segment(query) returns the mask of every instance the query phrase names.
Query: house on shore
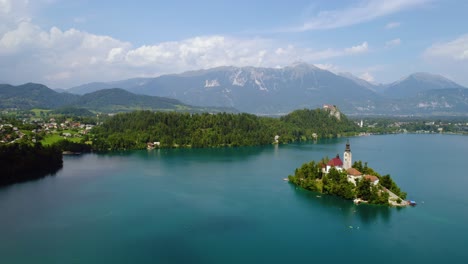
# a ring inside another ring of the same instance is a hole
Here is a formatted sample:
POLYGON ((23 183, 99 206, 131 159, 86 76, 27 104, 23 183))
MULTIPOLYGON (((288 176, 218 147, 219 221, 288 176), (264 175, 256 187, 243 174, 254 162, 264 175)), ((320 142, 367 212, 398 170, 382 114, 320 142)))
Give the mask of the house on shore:
POLYGON ((153 149, 161 147, 160 146, 160 142, 148 142, 147 145, 147 149, 149 150, 153 149))
POLYGON ((379 178, 377 176, 371 175, 364 175, 363 178, 369 180, 373 185, 377 185, 379 182, 379 178))
POLYGON ((355 181, 360 180, 361 180, 363 175, 361 172, 354 168, 351 168, 347 169, 347 175, 348 181, 356 185, 357 182, 355 181))

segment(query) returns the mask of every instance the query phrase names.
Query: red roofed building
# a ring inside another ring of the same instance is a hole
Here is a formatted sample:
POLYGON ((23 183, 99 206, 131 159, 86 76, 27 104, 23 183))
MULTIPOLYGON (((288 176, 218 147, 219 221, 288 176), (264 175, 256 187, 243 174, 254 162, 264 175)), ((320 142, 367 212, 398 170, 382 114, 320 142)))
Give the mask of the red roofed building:
POLYGON ((327 164, 327 165, 335 167, 342 167, 343 165, 343 163, 338 154, 337 155, 337 156, 329 161, 327 164))
POLYGON ((335 158, 331 159, 327 164, 326 168, 324 168, 324 173, 328 173, 331 168, 333 167, 339 171, 342 171, 343 169, 343 163, 338 154, 337 154, 335 158))

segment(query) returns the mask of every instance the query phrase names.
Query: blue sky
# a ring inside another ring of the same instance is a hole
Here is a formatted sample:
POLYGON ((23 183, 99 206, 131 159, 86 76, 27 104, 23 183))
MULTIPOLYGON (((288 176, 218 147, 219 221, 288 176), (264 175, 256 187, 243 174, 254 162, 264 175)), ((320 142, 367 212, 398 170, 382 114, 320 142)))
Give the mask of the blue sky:
POLYGON ((349 72, 366 80, 378 83, 390 83, 414 72, 428 72, 442 75, 468 87, 468 17, 468 1, 442 0, 422 0, 292 1, 136 1, 50 0, 0 0, 0 81, 15 84, 30 82, 39 82, 54 88, 68 88, 76 85, 97 81, 110 81, 136 77, 151 77, 165 74, 226 65, 270 67, 285 67, 297 61, 303 61, 334 72, 349 72))

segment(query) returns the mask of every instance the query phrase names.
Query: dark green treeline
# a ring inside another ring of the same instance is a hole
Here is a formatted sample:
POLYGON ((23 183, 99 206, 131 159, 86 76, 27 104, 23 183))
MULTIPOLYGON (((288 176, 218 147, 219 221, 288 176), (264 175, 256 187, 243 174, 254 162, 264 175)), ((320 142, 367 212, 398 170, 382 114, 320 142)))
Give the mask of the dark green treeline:
POLYGON ((56 147, 45 147, 38 143, 33 145, 29 144, 14 144, 0 144, 0 166, 1 170, 0 177, 0 186, 2 186, 34 179, 40 178, 56 172, 61 168, 63 163, 61 150, 56 147))
POLYGON ((273 143, 275 135, 279 135, 279 143, 312 140, 314 134, 318 137, 334 137, 341 135, 353 134, 358 130, 357 126, 343 115, 338 119, 326 110, 318 109, 314 110, 304 109, 295 111, 281 118, 261 117, 247 113, 237 114, 226 113, 212 114, 197 114, 170 112, 161 112, 139 111, 128 113, 118 114, 105 122, 101 125, 94 128, 92 132, 93 140, 93 149, 98 150, 109 150, 142 149, 146 147, 147 142, 160 142, 160 147, 211 147, 264 145, 273 143))

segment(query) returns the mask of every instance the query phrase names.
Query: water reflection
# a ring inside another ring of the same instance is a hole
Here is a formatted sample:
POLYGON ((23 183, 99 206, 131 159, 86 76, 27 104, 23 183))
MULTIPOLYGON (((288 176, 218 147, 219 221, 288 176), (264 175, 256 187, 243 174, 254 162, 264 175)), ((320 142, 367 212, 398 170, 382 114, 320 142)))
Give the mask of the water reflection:
POLYGON ((6 185, 0 186, 0 190, 14 189, 16 186, 20 186, 24 184, 31 184, 42 181, 43 180, 50 176, 54 177, 55 176, 63 169, 63 164, 53 168, 52 167, 47 170, 49 171, 35 171, 34 173, 26 174, 29 176, 23 177, 25 178, 21 181, 16 182, 6 185))
POLYGON ((215 161, 224 162, 229 162, 233 161, 237 162, 240 160, 246 160, 252 157, 258 156, 260 154, 265 151, 270 151, 274 150, 273 147, 268 146, 266 147, 237 147, 215 148, 193 149, 159 149, 140 151, 128 151, 132 154, 146 159, 161 158, 171 158, 175 157, 181 159, 179 158, 195 159, 201 161, 211 162, 215 161))
POLYGON ((399 209, 393 208, 386 206, 369 205, 365 204, 357 205, 351 201, 342 199, 342 198, 308 191, 297 187, 290 183, 291 189, 299 201, 315 206, 317 206, 331 213, 340 215, 344 220, 348 221, 354 218, 358 218, 365 226, 373 223, 380 219, 385 223, 389 222, 392 212, 399 209))

